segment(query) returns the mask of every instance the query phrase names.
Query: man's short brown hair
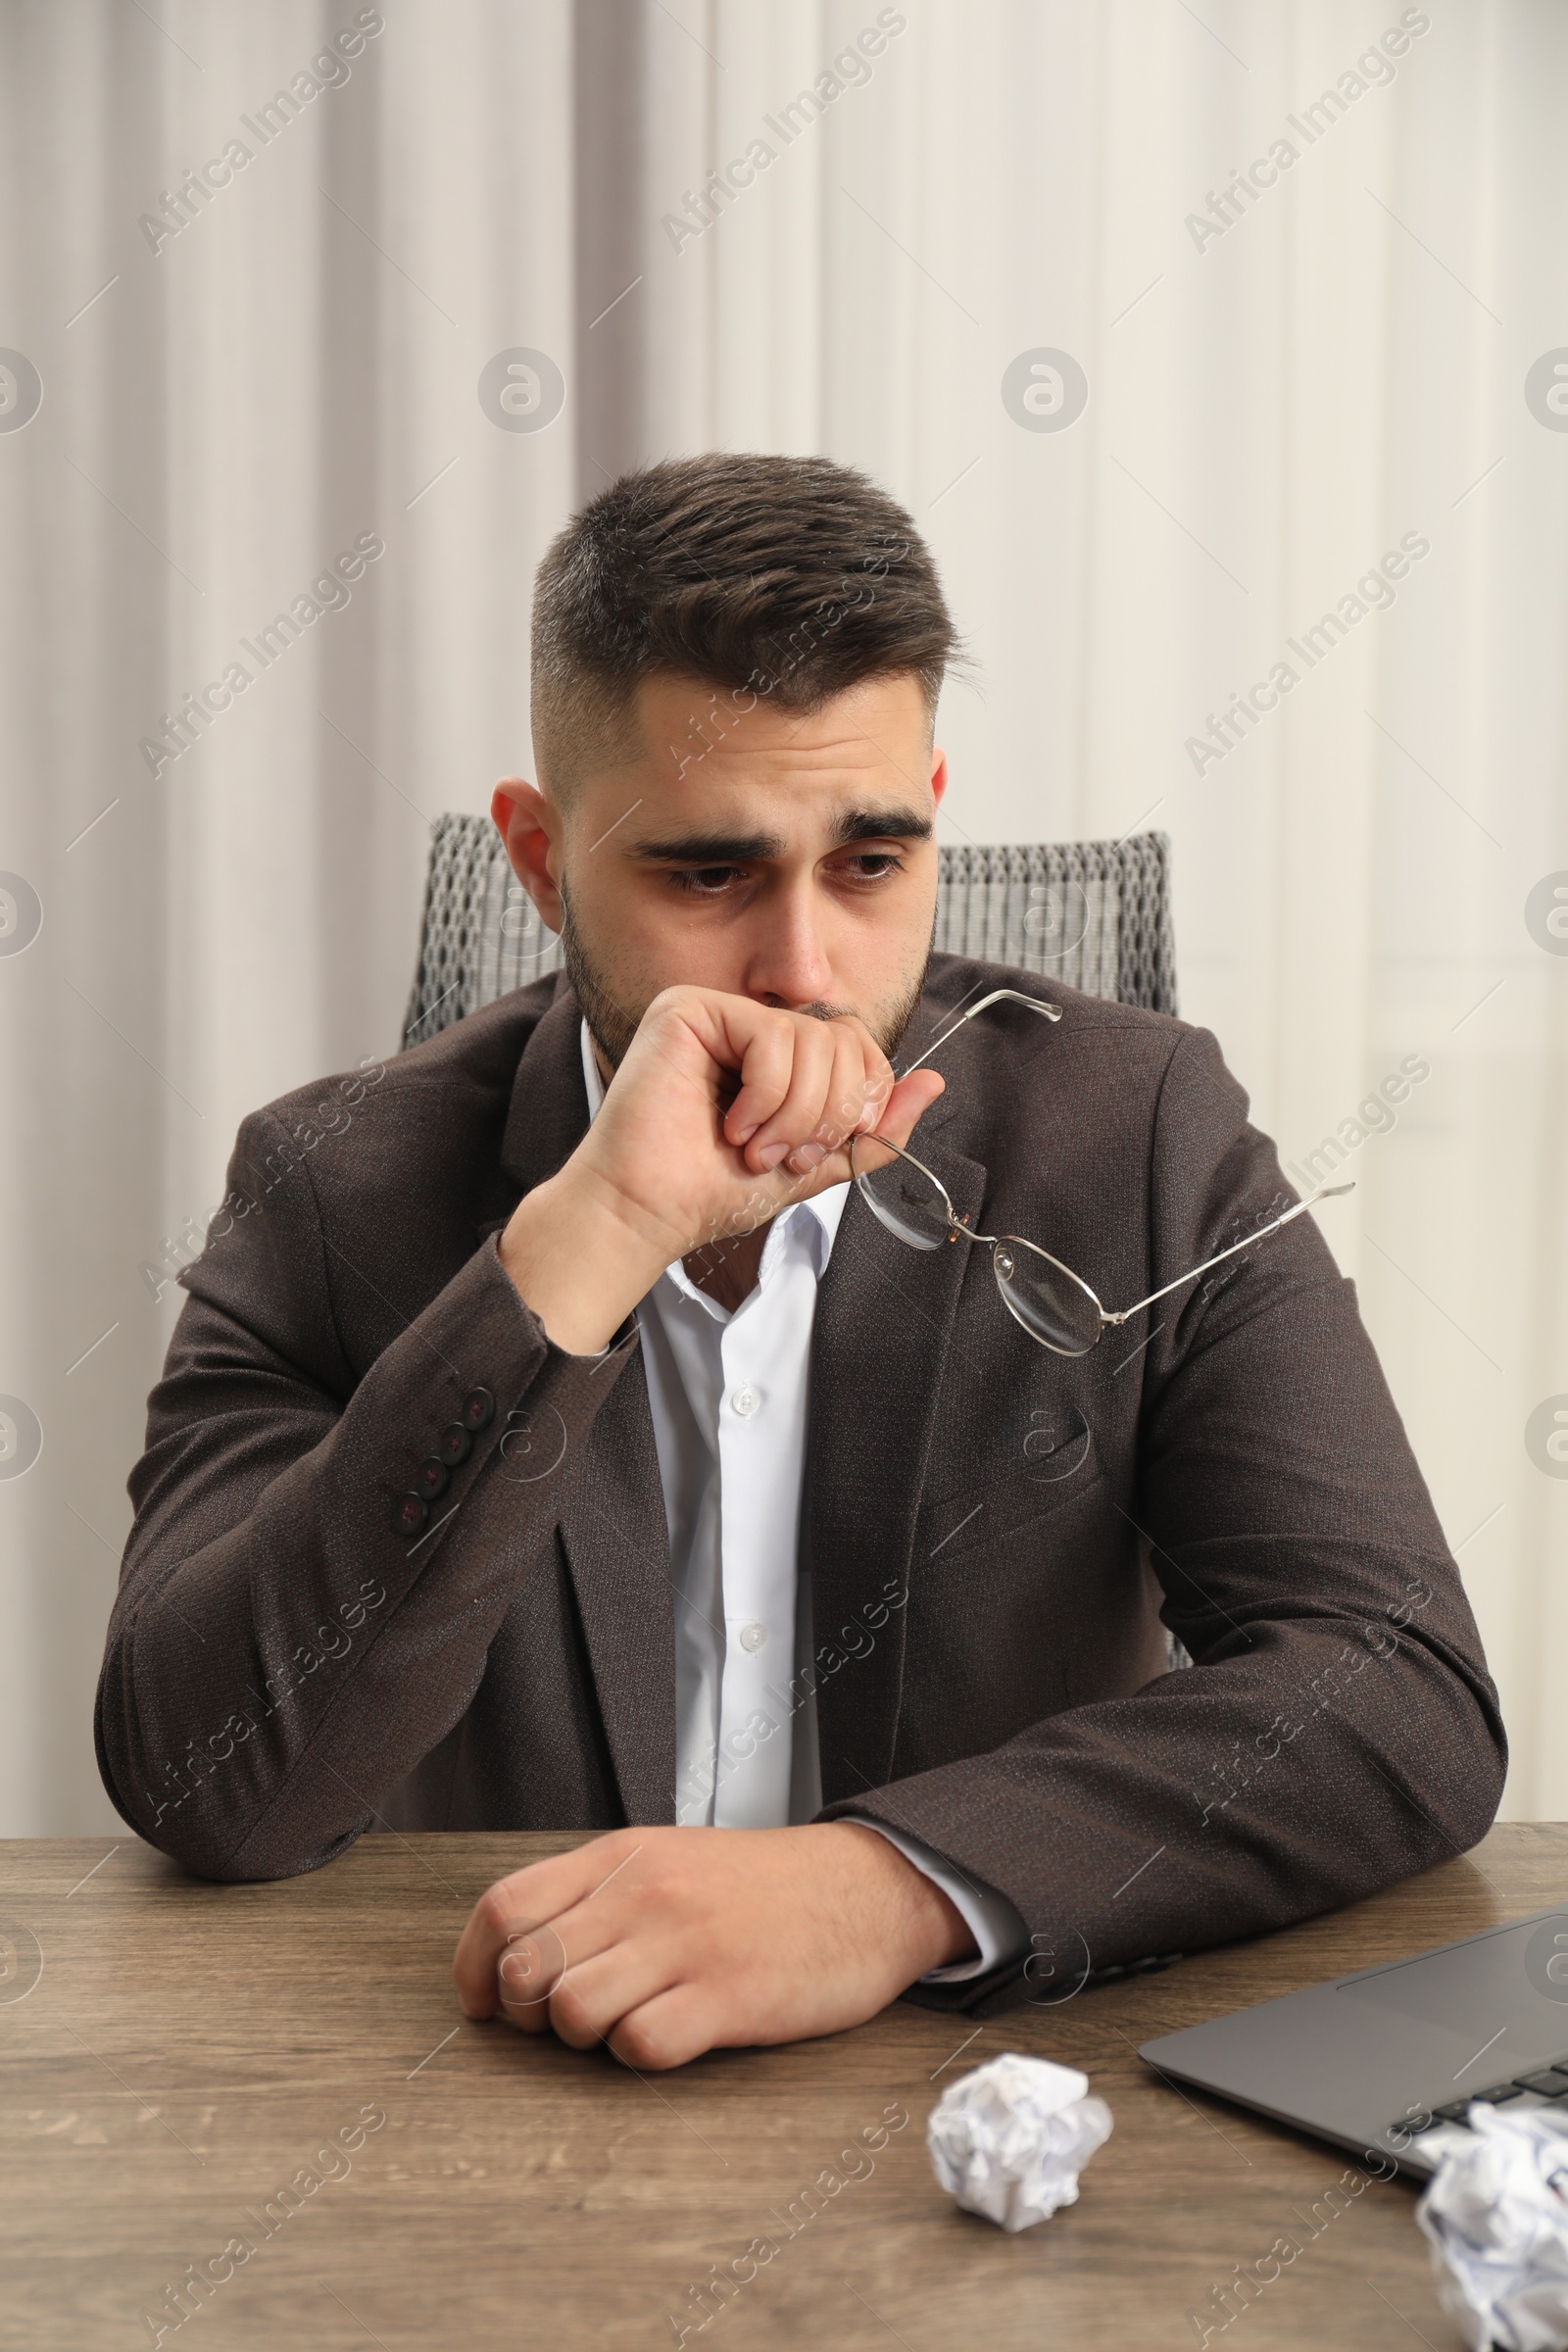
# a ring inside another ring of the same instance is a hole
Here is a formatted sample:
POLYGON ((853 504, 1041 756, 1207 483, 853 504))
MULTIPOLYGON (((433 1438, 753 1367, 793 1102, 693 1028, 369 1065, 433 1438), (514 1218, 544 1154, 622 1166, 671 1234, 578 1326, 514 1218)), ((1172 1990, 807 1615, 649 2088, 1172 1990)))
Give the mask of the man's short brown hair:
POLYGON ((554 540, 537 569, 532 632, 532 727, 541 775, 559 795, 594 760, 635 757, 640 748, 632 705, 638 684, 650 674, 688 675, 746 698, 771 696, 781 708, 808 713, 839 692, 876 677, 913 674, 933 719, 945 672, 962 652, 930 555, 907 514, 862 472, 824 458, 713 453, 629 471, 593 499, 554 540))

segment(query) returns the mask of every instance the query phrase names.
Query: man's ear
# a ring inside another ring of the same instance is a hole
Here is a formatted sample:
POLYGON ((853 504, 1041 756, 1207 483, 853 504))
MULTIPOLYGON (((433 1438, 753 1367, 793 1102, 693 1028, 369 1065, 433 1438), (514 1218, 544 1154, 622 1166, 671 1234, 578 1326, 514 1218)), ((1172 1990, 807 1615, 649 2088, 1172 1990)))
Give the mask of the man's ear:
POLYGON ((945 751, 934 747, 932 754, 932 763, 930 781, 934 804, 940 804, 949 780, 945 751))
POLYGON ((553 803, 532 782, 514 777, 499 781, 492 796, 491 814, 506 846, 509 860, 546 925, 557 934, 563 929, 564 909, 558 883, 561 866, 561 817, 553 803))

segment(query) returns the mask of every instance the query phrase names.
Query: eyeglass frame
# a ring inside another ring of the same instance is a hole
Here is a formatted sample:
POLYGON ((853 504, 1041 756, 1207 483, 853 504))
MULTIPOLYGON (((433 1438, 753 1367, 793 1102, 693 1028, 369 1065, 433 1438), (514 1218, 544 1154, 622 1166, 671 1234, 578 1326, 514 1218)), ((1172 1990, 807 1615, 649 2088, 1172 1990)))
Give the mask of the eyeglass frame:
MULTIPOLYGON (((1108 1310, 1083 1277, 1037 1244, 1017 1235, 991 1236, 972 1229, 956 1211, 942 1180, 914 1154, 875 1132, 850 1136, 849 1152, 853 1181, 880 1223, 907 1248, 938 1250, 941 1240, 921 1243, 895 1229, 866 1188, 870 1177, 883 1170, 858 1171, 855 1163, 856 1146, 874 1142, 917 1169, 935 1189, 946 1208, 949 1244, 959 1239, 992 1247, 994 1275, 1004 1303, 1031 1339, 1054 1352, 1071 1357, 1091 1353, 1106 1330, 1122 1327, 1140 1312, 1242 1250, 1265 1240, 1322 1199, 1342 1196, 1354 1189, 1354 1179, 1339 1185, 1322 1185, 1258 1230, 1208 1258, 1126 1309, 1108 1310), (1033 1329, 1015 1306, 1004 1286, 999 1253, 1010 1243, 1042 1258, 1083 1293, 1099 1317, 1095 1338, 1080 1349, 1061 1348, 1033 1329)), ((1001 1001, 1021 1004, 1054 1022, 1061 1019, 1061 1008, 1007 988, 991 992, 954 1021, 901 1075, 906 1075, 923 1063, 966 1022, 1001 1001)))

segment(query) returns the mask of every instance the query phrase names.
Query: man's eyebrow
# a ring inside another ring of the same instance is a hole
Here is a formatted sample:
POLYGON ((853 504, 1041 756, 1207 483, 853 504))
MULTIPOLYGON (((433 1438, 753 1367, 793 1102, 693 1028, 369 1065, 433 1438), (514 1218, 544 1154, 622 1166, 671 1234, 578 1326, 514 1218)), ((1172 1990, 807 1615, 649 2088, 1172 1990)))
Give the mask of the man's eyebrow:
MULTIPOLYGON (((715 832, 698 832, 627 842, 624 855, 637 860, 697 866, 741 865, 776 859, 784 854, 786 843, 781 836, 766 834, 740 835, 715 832)), ((836 848, 870 839, 925 840, 935 829, 930 816, 903 806, 887 808, 859 808, 847 811, 832 823, 831 838, 836 848)))
POLYGON ((786 846, 780 836, 763 834, 742 836, 710 832, 635 841, 627 844, 625 854, 640 860, 679 863, 693 866, 753 863, 781 857, 786 846))
POLYGON ((833 829, 835 841, 841 845, 873 839, 923 840, 931 837, 935 826, 931 815, 904 807, 858 809, 847 812, 836 821, 833 829))

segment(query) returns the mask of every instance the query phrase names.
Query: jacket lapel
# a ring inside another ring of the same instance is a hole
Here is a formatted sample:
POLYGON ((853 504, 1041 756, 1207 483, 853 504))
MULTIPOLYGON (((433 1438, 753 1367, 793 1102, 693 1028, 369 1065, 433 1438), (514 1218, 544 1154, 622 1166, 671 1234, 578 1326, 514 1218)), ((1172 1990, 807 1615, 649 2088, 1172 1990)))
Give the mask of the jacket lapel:
MULTIPOLYGON (((581 1064, 580 1012, 574 995, 562 977, 550 1004, 532 1030, 517 1064, 499 1156, 501 1171, 514 1192, 512 1203, 559 1170, 588 1129, 587 1099, 581 1064)), ((490 1221, 490 1231, 507 1218, 490 1221)))
MULTIPOLYGON (((673 1623, 665 1512, 639 1340, 634 1333, 627 1342, 637 1358, 621 1369, 591 1427, 575 1475, 564 1496, 560 1532, 573 1584, 604 1728, 628 1822, 673 1822, 676 1761, 673 1623)), ((587 1130, 588 1108, 581 1063, 579 1006, 564 979, 519 1057, 500 1155, 504 1189, 514 1202, 559 1170, 587 1130)), ((478 1226, 480 1238, 506 1224, 510 1209, 478 1226)))
POLYGON ((573 1583, 608 1742, 628 1823, 673 1823, 676 1774, 675 1658, 666 1518, 652 1419, 638 1338, 629 1342, 638 1360, 626 1364, 594 1421, 564 1506, 560 1530, 573 1583))
MULTIPOLYGON (((818 1677, 816 1698, 823 1801, 829 1803, 885 1784, 891 1776, 900 1703, 913 1536, 943 1371, 962 1281, 985 1274, 984 1253, 961 1242, 919 1253, 893 1238, 853 1189, 818 1295, 812 1349, 806 1523, 818 1677), (856 1617, 872 1627, 873 1648, 853 1656, 838 1633, 856 1617), (883 1605, 890 1611, 880 1629, 873 1622, 883 1605)), ((976 1225, 987 1183, 983 1165, 929 1136, 923 1124, 913 1147, 946 1186, 957 1213, 976 1225)))

